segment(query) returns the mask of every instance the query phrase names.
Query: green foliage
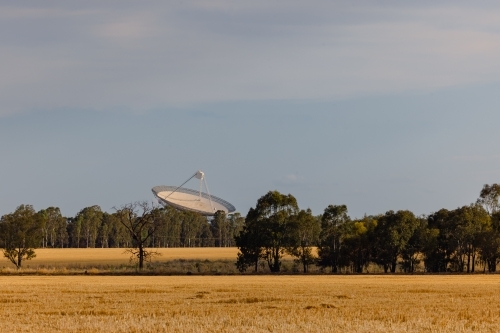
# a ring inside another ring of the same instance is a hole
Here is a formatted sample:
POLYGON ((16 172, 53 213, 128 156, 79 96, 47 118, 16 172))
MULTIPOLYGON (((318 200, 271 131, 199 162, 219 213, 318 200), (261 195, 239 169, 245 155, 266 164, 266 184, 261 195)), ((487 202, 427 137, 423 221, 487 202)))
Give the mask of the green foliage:
POLYGON ((461 272, 465 271, 474 273, 477 253, 482 253, 483 258, 496 261, 498 257, 496 254, 495 243, 487 244, 484 242, 495 237, 492 229, 491 218, 481 204, 473 204, 468 206, 464 206, 451 211, 443 209, 428 216, 428 229, 422 250, 427 271, 435 272, 454 271, 461 272))
POLYGON ((485 209, 479 204, 473 204, 469 206, 464 206, 455 210, 450 216, 452 220, 452 224, 454 228, 453 234, 457 242, 457 246, 455 256, 457 268, 455 269, 461 272, 466 269, 467 273, 474 272, 477 252, 479 246, 481 241, 481 235, 491 227, 491 220, 489 215, 485 209))
POLYGON ((312 211, 309 209, 307 210, 301 210, 296 216, 296 227, 293 231, 293 239, 288 250, 291 255, 297 258, 295 262, 302 264, 304 273, 307 273, 310 265, 315 263, 316 257, 313 252, 313 246, 317 244, 319 240, 319 235, 321 230, 320 219, 312 215, 312 211))
POLYGON ((242 230, 245 222, 245 218, 240 215, 242 214, 238 213, 234 213, 229 216, 229 232, 230 234, 228 238, 228 245, 231 246, 236 246, 235 240, 242 230))
POLYGON ((331 267, 332 273, 337 273, 340 267, 345 266, 347 263, 341 255, 341 251, 343 250, 344 240, 348 233, 348 224, 351 218, 347 215, 348 211, 346 205, 329 205, 324 211, 321 220, 321 228, 320 243, 318 249, 318 253, 319 257, 318 264, 323 267, 331 267))
POLYGON ((98 205, 94 205, 83 209, 79 212, 75 218, 77 225, 77 247, 80 247, 80 236, 83 236, 84 240, 85 247, 89 248, 89 247, 93 248, 96 247, 96 243, 99 232, 99 229, 102 223, 103 217, 103 213, 101 209, 98 205))
POLYGON ((377 225, 377 221, 374 217, 366 216, 362 220, 348 221, 346 228, 347 231, 344 236, 343 249, 341 255, 345 257, 342 261, 347 262, 350 267, 352 272, 361 273, 367 268, 371 260, 371 256, 373 251, 373 245, 375 242, 375 229, 377 225))
POLYGON ((67 226, 66 219, 62 215, 58 207, 49 207, 49 208, 39 211, 38 214, 41 221, 42 239, 42 247, 64 247, 64 245, 68 243, 68 239, 67 226))
POLYGON ((31 205, 21 205, 13 213, 2 216, 0 220, 0 233, 4 243, 4 256, 12 262, 18 269, 21 268, 23 261, 33 259, 36 255, 34 249, 39 245, 42 234, 43 217, 35 212, 31 205))
POLYGON ((260 240, 260 235, 264 232, 260 230, 260 224, 247 225, 245 224, 242 230, 239 235, 235 237, 236 246, 238 247, 239 251, 237 255, 236 267, 240 272, 244 272, 250 267, 254 267, 254 271, 257 272, 259 260, 262 255, 262 244, 260 240))
POLYGON ((18 267, 26 260, 35 257, 35 247, 127 247, 132 249, 129 253, 138 260, 140 266, 149 258, 148 247, 166 247, 237 246, 239 250, 236 266, 242 273, 251 267, 256 271, 267 266, 272 273, 293 268, 282 267, 282 258, 286 253, 295 257, 294 271, 300 269, 306 273, 314 262, 322 268, 330 267, 332 272, 365 272, 372 263, 382 266, 385 272, 395 272, 398 266, 402 272, 413 273, 422 260, 426 272, 475 272, 477 263, 482 263, 485 270, 495 272, 500 259, 500 184, 483 185, 477 203, 451 210, 442 209, 425 217, 417 217, 410 211, 388 211, 385 215, 365 216, 361 219, 351 220, 346 205, 329 205, 320 216, 314 216, 310 210, 300 210, 295 197, 271 190, 259 199, 255 207, 250 209, 246 217, 242 217, 239 213, 229 214, 219 210, 212 220, 193 212, 180 211, 172 207, 154 207, 144 203, 135 203, 122 206, 113 213, 103 213, 99 206, 85 207, 74 217, 64 218, 58 207, 49 207, 35 213, 32 206, 26 205, 19 206, 15 212, 3 216, 0 221, 0 241, 4 248, 4 255, 18 267), (316 258, 315 245, 319 250, 316 258))
POLYGON ((210 226, 206 218, 197 213, 188 211, 180 214, 181 222, 180 238, 181 246, 186 247, 209 246, 213 246, 213 236, 210 230, 210 226))
POLYGON ((500 188, 500 184, 494 184, 491 185, 485 184, 481 190, 479 200, 478 198, 477 203, 483 206, 490 215, 496 213, 499 209, 500 188))
POLYGON ((158 225, 156 230, 153 236, 152 243, 153 247, 181 247, 181 234, 182 216, 182 212, 175 209, 167 206, 159 211, 158 220, 158 225))
POLYGON ((417 266, 420 262, 420 255, 423 251, 428 237, 429 237, 428 229, 427 225, 428 225, 427 219, 425 217, 417 218, 416 227, 413 233, 405 247, 401 251, 401 256, 402 260, 401 264, 402 270, 406 273, 411 273, 415 272, 417 266))
POLYGON ((211 222, 211 232, 215 239, 215 247, 228 247, 228 240, 230 233, 229 228, 230 224, 224 211, 219 210, 215 214, 211 222))
POLYGON ((426 271, 431 272, 446 272, 452 260, 457 244, 456 240, 453 236, 454 231, 454 227, 450 218, 451 212, 445 209, 438 210, 439 211, 429 215, 427 219, 428 225, 426 233, 425 243, 423 245, 424 262, 426 271))
POLYGON ((374 251, 374 258, 376 263, 384 268, 385 273, 389 271, 392 273, 396 272, 397 263, 398 257, 402 255, 419 224, 419 221, 412 212, 406 210, 402 210, 395 212, 391 210, 384 215, 380 216, 377 221, 377 226, 375 230, 376 244, 374 251))
POLYGON ((497 211, 492 215, 491 220, 491 224, 489 228, 485 228, 478 236, 478 246, 479 254, 483 262, 486 266, 489 272, 496 272, 496 267, 499 262, 500 254, 500 212, 497 211))
POLYGON ((237 266, 240 270, 244 270, 250 263, 254 263, 257 269, 258 257, 262 258, 266 261, 271 272, 279 272, 281 268, 281 260, 287 249, 293 246, 295 230, 297 227, 297 221, 295 216, 298 212, 298 205, 296 199, 291 195, 284 195, 276 191, 270 191, 259 199, 255 208, 250 208, 245 221, 245 225, 239 237, 236 238, 236 244, 240 251, 238 257, 237 266))

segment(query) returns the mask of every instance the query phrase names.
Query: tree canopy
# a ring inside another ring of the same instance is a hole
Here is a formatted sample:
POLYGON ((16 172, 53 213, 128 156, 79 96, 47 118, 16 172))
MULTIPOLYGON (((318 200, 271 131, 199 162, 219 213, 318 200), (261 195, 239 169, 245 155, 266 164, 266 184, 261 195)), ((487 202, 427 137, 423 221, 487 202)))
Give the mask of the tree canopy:
POLYGON ((419 269, 428 272, 476 272, 478 264, 484 271, 495 272, 500 260, 500 184, 486 184, 482 188, 475 203, 452 209, 441 209, 426 216, 417 216, 409 210, 389 211, 383 214, 353 218, 349 216, 347 206, 342 204, 329 204, 320 215, 314 215, 310 209, 300 209, 297 201, 293 195, 270 191, 260 197, 244 218, 239 213, 229 214, 219 210, 212 219, 193 212, 181 211, 169 206, 162 207, 143 202, 137 202, 121 206, 112 213, 105 212, 97 205, 82 208, 75 216, 64 217, 58 207, 51 206, 36 212, 31 205, 21 205, 13 212, 0 217, 0 240, 4 256, 19 269, 24 261, 35 257, 35 249, 39 247, 121 247, 130 249, 131 255, 142 269, 154 253, 150 248, 167 247, 222 247, 237 246, 239 250, 236 263, 237 268, 243 272, 250 268, 254 271, 265 270, 276 273, 283 270, 309 273, 312 269, 337 273, 349 272, 360 273, 379 268, 388 273, 399 271, 411 273, 419 269), (284 256, 291 256, 294 261, 288 260, 284 266, 284 256))
POLYGON ((42 232, 43 218, 41 214, 37 214, 31 205, 20 205, 13 213, 2 216, 0 220, 0 233, 4 243, 4 256, 12 262, 18 269, 22 267, 22 262, 36 257, 34 249, 39 246, 42 236, 42 232))

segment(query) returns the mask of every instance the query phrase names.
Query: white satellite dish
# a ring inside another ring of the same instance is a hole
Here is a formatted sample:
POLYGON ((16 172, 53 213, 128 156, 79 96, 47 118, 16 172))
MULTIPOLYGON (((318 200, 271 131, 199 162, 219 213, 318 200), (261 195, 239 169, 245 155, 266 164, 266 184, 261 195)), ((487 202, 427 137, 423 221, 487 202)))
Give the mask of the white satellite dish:
POLYGON ((152 191, 155 196, 162 204, 171 206, 180 210, 191 211, 199 213, 206 216, 212 216, 219 210, 223 211, 226 213, 231 213, 235 211, 235 207, 233 205, 226 201, 210 194, 207 184, 204 172, 198 171, 187 180, 179 186, 157 186, 152 189, 152 191), (193 178, 200 179, 199 191, 181 187, 193 178), (206 192, 203 192, 203 185, 205 185, 206 192))

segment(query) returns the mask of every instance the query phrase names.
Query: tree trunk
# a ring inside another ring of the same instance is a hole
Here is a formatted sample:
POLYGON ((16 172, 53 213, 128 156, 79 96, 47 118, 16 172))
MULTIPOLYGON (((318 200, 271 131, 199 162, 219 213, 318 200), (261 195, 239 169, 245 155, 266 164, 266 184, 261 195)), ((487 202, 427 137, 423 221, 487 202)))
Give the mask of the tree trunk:
POLYGON ((139 269, 141 270, 143 269, 144 255, 144 250, 142 246, 139 246, 139 269))
POLYGON ((18 258, 16 268, 19 269, 21 268, 22 260, 22 252, 20 248, 18 250, 18 258))
POLYGON ((487 266, 488 270, 488 272, 494 272, 494 263, 496 263, 496 259, 495 259, 490 258, 486 259, 485 265, 487 266))
POLYGON ((470 266, 471 256, 470 251, 468 251, 467 256, 467 273, 470 273, 470 266))
POLYGON ((393 259, 391 263, 391 273, 395 273, 396 272, 397 262, 397 257, 393 259))
POLYGON ((279 248, 275 248, 277 249, 273 249, 273 272, 279 272, 280 270, 279 253, 279 248))
POLYGON ((357 255, 355 266, 355 271, 356 273, 360 273, 362 272, 361 269, 361 254, 359 249, 358 248, 357 255))

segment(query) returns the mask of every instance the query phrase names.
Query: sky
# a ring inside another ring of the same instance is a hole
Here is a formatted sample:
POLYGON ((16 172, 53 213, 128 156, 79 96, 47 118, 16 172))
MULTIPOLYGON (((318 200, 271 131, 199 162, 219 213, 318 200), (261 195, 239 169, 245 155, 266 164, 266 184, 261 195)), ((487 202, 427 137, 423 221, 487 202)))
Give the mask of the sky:
MULTIPOLYGON (((74 216, 81 208, 98 204, 105 212, 134 201, 153 200, 151 188, 158 185, 180 185, 197 170, 204 170, 211 193, 232 203, 243 216, 270 189, 295 195, 301 208, 310 208, 318 215, 330 204, 346 204, 352 218, 407 208, 420 216, 443 208, 452 209, 475 202, 483 185, 500 182, 500 130, 500 5, 495 2, 435 1, 404 2, 398 1, 107 1, 47 1, 0 1, 0 216, 13 211, 21 204, 32 204, 37 210, 57 205, 66 216, 74 216)), ((199 185, 193 180, 186 185, 196 189, 199 185)))

